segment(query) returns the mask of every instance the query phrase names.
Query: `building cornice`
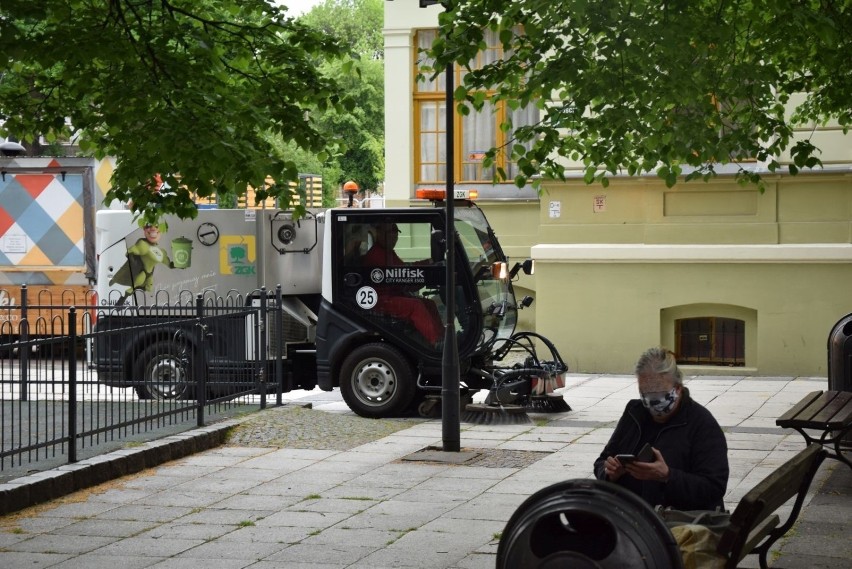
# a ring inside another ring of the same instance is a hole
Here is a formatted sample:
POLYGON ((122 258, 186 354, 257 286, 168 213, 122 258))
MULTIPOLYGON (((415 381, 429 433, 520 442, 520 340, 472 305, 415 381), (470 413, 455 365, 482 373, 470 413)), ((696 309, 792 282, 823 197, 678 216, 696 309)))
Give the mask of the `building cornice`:
POLYGON ((719 264, 754 263, 810 263, 819 264, 852 262, 852 244, 844 243, 752 245, 715 245, 693 244, 676 245, 638 244, 539 244, 531 248, 531 257, 537 261, 571 263, 679 263, 688 264, 715 263, 719 264))

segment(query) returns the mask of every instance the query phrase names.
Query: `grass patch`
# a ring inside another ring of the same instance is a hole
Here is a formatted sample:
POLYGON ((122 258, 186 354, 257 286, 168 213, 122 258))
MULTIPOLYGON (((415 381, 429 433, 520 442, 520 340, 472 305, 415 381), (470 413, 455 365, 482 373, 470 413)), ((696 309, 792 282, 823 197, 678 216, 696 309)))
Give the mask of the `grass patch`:
POLYGON ((322 498, 321 495, 317 494, 310 494, 303 499, 306 500, 317 500, 322 498))
POLYGON ((253 527, 255 526, 255 522, 250 520, 245 520, 240 522, 239 521, 238 527, 253 527))
POLYGON ((373 499, 374 498, 366 497, 344 497, 340 499, 346 500, 365 501, 372 501, 373 499))
POLYGON ((392 531, 396 531, 399 535, 392 539, 385 543, 388 547, 400 539, 406 534, 416 530, 418 528, 412 527, 405 530, 390 530, 392 531))

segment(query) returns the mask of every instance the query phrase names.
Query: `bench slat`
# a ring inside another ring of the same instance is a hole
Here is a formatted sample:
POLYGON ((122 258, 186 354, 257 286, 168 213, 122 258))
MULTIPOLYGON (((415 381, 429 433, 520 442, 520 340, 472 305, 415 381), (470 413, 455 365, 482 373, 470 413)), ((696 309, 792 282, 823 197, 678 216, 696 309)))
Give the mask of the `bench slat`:
POLYGON ((852 397, 852 392, 834 391, 830 391, 825 393, 831 397, 830 402, 818 413, 810 421, 822 423, 827 428, 841 428, 852 419, 852 406, 847 407, 852 397))
POLYGON ((789 422, 797 419, 802 410, 807 408, 816 400, 822 396, 823 392, 821 391, 814 391, 803 397, 802 400, 776 420, 776 424, 782 427, 789 427, 789 422))
POLYGON ((822 429, 826 430, 833 429, 839 429, 850 424, 852 420, 852 392, 840 391, 828 391, 824 392, 811 392, 792 408, 775 421, 777 425, 783 427, 822 429))
POLYGON ((740 500, 730 517, 730 525, 721 537, 716 551, 727 559, 726 568, 736 567, 739 561, 754 550, 761 555, 761 566, 765 566, 765 557, 769 547, 791 527, 796 518, 813 476, 826 454, 820 445, 813 443, 779 467, 751 490, 740 500), (775 511, 794 496, 798 497, 793 510, 783 525, 779 525, 775 511), (757 544, 766 537, 762 545, 757 544))
MULTIPOLYGON (((773 514, 760 523, 750 532, 748 537, 744 544, 743 550, 744 552, 743 557, 749 552, 759 545, 762 540, 772 532, 775 528, 779 526, 781 522, 780 518, 777 514, 773 514)), ((740 561, 741 559, 736 560, 740 561)))

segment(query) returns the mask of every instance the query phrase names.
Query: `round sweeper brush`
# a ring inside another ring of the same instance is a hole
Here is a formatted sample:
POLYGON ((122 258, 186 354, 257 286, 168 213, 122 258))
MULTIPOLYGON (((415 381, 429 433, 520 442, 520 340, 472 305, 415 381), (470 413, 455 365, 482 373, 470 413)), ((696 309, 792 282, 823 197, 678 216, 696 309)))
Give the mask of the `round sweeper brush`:
POLYGON ((543 395, 535 395, 531 396, 526 408, 529 412, 546 413, 558 413, 571 411, 570 405, 565 401, 563 396, 559 394, 552 393, 543 395))
POLYGON ((460 418, 462 422, 486 425, 509 424, 524 424, 532 422, 523 406, 513 405, 468 404, 465 409, 460 418))

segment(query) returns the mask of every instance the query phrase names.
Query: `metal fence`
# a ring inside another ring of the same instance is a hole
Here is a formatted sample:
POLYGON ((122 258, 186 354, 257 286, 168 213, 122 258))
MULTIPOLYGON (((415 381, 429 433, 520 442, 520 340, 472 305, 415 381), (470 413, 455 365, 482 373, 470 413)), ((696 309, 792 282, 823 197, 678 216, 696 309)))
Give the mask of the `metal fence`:
POLYGON ((266 407, 268 396, 274 395, 276 404, 282 404, 282 367, 268 360, 266 350, 281 350, 274 343, 282 341, 267 332, 266 320, 281 297, 262 290, 247 299, 239 294, 222 297, 178 295, 184 302, 167 303, 168 299, 155 306, 95 306, 90 298, 63 298, 61 304, 27 304, 27 287, 21 287, 21 304, 0 306, 0 471, 24 467, 37 461, 77 462, 80 453, 94 454, 106 444, 133 440, 141 435, 157 436, 157 432, 202 426, 212 418, 266 407), (216 347, 210 329, 226 332, 215 335, 216 347))

